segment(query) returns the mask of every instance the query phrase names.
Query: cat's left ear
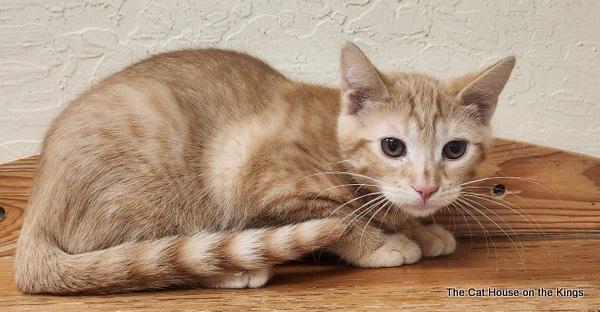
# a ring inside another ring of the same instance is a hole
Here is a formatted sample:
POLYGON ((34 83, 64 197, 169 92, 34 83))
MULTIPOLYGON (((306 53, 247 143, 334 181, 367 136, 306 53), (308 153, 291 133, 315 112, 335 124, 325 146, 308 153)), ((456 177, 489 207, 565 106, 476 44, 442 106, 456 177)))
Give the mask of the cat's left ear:
POLYGON ((456 95, 456 100, 460 105, 475 106, 479 119, 483 124, 488 125, 495 110, 499 96, 506 84, 515 65, 516 60, 514 56, 505 58, 481 71, 463 76, 449 81, 447 85, 449 93, 456 95))
POLYGON ((346 43, 342 49, 340 63, 342 88, 341 90, 342 112, 345 114, 354 114, 360 111, 370 102, 383 102, 389 98, 389 93, 378 71, 361 50, 355 45, 351 43, 346 43))

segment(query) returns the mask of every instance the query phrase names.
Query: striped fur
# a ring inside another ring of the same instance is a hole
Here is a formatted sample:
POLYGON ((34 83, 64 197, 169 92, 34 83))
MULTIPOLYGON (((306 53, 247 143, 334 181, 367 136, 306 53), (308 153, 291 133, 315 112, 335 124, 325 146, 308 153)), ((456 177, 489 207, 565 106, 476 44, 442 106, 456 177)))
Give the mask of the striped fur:
POLYGON ((28 279, 17 278, 17 286, 24 292, 37 294, 42 293, 58 294, 77 293, 103 293, 165 288, 170 286, 193 285, 212 287, 215 278, 230 272, 258 271, 266 269, 283 262, 296 259, 306 253, 331 244, 341 235, 338 218, 312 220, 296 224, 272 228, 249 230, 233 233, 210 233, 202 232, 188 236, 175 236, 145 241, 125 243, 117 246, 82 254, 71 255, 62 251, 51 241, 32 241, 19 248, 28 248, 32 254, 26 258, 19 257, 20 262, 16 272, 18 277, 27 276, 28 279))

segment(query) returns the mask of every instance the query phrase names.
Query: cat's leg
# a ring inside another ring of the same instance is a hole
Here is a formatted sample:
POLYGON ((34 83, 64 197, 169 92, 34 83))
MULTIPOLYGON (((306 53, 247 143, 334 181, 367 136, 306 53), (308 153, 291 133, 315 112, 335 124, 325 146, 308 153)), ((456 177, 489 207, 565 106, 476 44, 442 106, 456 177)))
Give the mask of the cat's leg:
POLYGON ((211 288, 229 288, 233 289, 252 288, 259 288, 265 285, 272 276, 273 272, 272 268, 266 268, 252 271, 245 271, 233 273, 229 273, 211 276, 208 277, 201 282, 204 287, 211 288))
POLYGON ((361 267, 371 268, 388 267, 394 267, 417 262, 421 257, 421 251, 417 243, 401 233, 389 234, 379 227, 369 214, 355 217, 357 207, 342 207, 348 200, 326 200, 313 194, 302 194, 276 200, 272 206, 280 207, 276 210, 263 210, 262 217, 272 223, 293 223, 303 220, 334 217, 339 218, 340 222, 333 227, 330 232, 343 232, 334 243, 323 247, 351 264, 361 267), (281 207, 285 207, 285 215, 280 212, 281 207))
POLYGON ((385 219, 378 220, 386 231, 396 233, 401 233, 418 243, 422 251, 422 255, 426 257, 432 257, 451 254, 455 249, 457 244, 453 234, 448 231, 441 226, 433 224, 427 225, 422 225, 419 221, 400 212, 401 213, 389 213, 385 219))
POLYGON ((417 262, 421 257, 421 250, 415 241, 400 233, 392 234, 385 233, 375 225, 367 224, 365 220, 361 220, 351 227, 339 241, 338 243, 331 246, 329 250, 338 255, 351 264, 361 267, 369 268, 394 267, 417 262))
POLYGON ((422 250, 423 256, 428 257, 434 257, 453 253, 456 248, 456 241, 453 234, 448 231, 441 226, 436 224, 424 225, 419 224, 417 221, 412 221, 411 224, 404 228, 401 232, 417 242, 422 250))

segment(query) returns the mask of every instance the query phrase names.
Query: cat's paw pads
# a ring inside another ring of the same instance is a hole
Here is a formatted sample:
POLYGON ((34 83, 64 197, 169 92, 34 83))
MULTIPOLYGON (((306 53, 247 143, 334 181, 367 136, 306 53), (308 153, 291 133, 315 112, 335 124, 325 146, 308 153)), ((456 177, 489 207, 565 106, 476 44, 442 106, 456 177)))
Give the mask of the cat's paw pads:
POLYGON ((251 271, 246 271, 237 273, 233 273, 210 277, 204 282, 205 287, 214 288, 227 288, 232 289, 255 288, 259 288, 265 285, 273 274, 273 269, 267 268, 251 271))
POLYGON ((389 235, 383 245, 370 254, 359 259, 354 263, 358 266, 371 268, 390 267, 394 267, 417 262, 421 257, 421 250, 415 242, 402 234, 389 235))
POLYGON ((452 233, 446 230, 442 226, 431 224, 433 225, 422 226, 413 233, 425 257, 433 257, 451 254, 456 248, 456 241, 452 233))

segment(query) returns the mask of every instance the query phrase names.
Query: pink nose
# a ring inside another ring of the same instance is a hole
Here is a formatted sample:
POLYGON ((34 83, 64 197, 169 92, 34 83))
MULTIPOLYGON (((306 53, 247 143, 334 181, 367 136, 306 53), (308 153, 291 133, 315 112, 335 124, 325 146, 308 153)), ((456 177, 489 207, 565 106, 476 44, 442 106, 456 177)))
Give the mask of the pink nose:
POLYGON ((418 186, 412 186, 415 191, 419 194, 423 203, 427 201, 434 193, 438 191, 439 187, 434 185, 435 186, 420 185, 418 186))

